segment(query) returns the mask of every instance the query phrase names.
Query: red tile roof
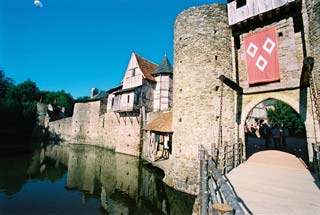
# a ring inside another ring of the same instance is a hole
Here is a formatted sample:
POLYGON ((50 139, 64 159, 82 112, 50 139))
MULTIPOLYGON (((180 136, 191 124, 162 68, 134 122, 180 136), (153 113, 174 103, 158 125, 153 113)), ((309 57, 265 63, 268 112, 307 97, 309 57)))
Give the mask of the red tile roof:
POLYGON ((159 66, 141 57, 135 53, 134 53, 135 55, 141 70, 145 78, 148 80, 156 82, 155 78, 152 75, 152 74, 157 68, 159 66))

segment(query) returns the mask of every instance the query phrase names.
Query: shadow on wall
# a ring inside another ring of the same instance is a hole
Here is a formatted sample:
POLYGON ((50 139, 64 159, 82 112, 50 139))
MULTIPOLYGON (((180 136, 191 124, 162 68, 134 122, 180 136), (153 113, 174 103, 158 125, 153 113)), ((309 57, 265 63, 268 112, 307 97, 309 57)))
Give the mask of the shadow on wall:
POLYGON ((50 140, 58 142, 63 140, 62 136, 54 131, 50 131, 48 126, 44 126, 38 125, 36 124, 34 127, 32 137, 33 140, 41 140, 43 141, 50 140))

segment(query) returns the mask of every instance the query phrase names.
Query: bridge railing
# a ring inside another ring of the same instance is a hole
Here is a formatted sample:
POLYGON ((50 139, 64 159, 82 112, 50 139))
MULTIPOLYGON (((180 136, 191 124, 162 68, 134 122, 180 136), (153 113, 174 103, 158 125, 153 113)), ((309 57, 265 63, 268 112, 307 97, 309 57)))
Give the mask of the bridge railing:
POLYGON ((320 143, 315 143, 317 144, 313 144, 313 148, 314 160, 314 167, 315 171, 318 176, 319 180, 320 178, 320 143))
POLYGON ((243 162, 243 146, 242 142, 238 142, 240 143, 230 144, 232 145, 227 144, 223 146, 215 148, 213 151, 213 158, 216 163, 216 165, 219 170, 222 174, 226 174, 231 170, 239 165, 243 162))
POLYGON ((217 168, 216 164, 212 157, 204 147, 201 145, 199 146, 200 168, 200 214, 203 215, 208 215, 208 214, 212 215, 217 214, 217 205, 226 204, 233 209, 229 212, 223 214, 245 215, 237 200, 237 198, 230 186, 223 177, 223 176, 217 168))

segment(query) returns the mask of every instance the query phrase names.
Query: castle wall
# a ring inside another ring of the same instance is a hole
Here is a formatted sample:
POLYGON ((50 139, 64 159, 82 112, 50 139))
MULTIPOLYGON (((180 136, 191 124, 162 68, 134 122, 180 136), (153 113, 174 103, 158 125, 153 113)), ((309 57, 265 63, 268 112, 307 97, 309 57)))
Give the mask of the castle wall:
POLYGON ((68 140, 72 139, 71 131, 72 121, 72 117, 68 117, 70 118, 65 118, 60 120, 54 121, 49 122, 48 125, 50 135, 54 138, 62 138, 68 140))
POLYGON ((58 137, 72 143, 82 143, 99 146, 111 149, 121 153, 137 156, 139 156, 140 132, 140 116, 120 116, 118 113, 110 112, 100 115, 99 113, 100 109, 100 101, 93 101, 95 102, 79 103, 75 105, 73 117, 55 121, 49 123, 49 130, 53 138, 58 137))
MULTIPOLYGON (((307 29, 309 33, 310 51, 309 50, 308 56, 314 57, 314 61, 313 74, 318 92, 319 92, 320 88, 320 0, 304 0, 306 1, 307 13, 307 20, 306 18, 307 25, 310 29, 307 29)), ((319 101, 320 97, 318 94, 318 99, 319 101)))
POLYGON ((97 126, 99 121, 100 109, 101 101, 92 101, 94 102, 80 103, 76 103, 74 107, 74 111, 72 119, 71 133, 73 138, 80 140, 94 139, 98 139, 98 130, 97 126))
POLYGON ((120 117, 118 113, 106 113, 101 120, 104 120, 104 124, 103 128, 100 128, 100 134, 102 137, 104 147, 114 148, 116 152, 137 156, 139 156, 140 132, 140 116, 122 116, 120 117))
MULTIPOLYGON (((176 19, 174 33, 174 77, 173 82, 174 86, 173 99, 173 146, 171 159, 172 165, 170 170, 166 176, 166 182, 178 189, 193 193, 197 193, 198 167, 198 145, 203 144, 207 149, 211 149, 218 141, 221 84, 217 78, 222 74, 232 79, 231 54, 231 31, 228 26, 228 20, 227 16, 226 5, 214 4, 191 8, 182 12, 176 19)), ((226 86, 224 86, 223 98, 222 121, 222 140, 224 144, 234 140, 235 121, 234 106, 234 92, 226 86)))

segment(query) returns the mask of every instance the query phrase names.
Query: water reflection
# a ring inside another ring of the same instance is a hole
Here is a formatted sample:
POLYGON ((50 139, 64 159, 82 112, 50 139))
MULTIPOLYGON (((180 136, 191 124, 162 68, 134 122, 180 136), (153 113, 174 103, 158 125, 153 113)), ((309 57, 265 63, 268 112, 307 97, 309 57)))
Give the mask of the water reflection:
MULTIPOLYGON (((64 190, 61 194, 65 192, 69 192, 70 198, 75 198, 84 205, 88 205, 86 209, 91 205, 90 214, 121 214, 125 215, 130 214, 192 214, 192 208, 195 197, 174 190, 162 183, 163 174, 152 168, 141 164, 137 158, 121 154, 114 153, 110 151, 96 147, 80 145, 63 146, 57 145, 49 145, 35 151, 32 156, 28 155, 13 157, 0 158, 0 200, 1 202, 1 192, 8 196, 16 196, 21 195, 24 184, 28 183, 33 180, 42 181, 49 181, 52 183, 64 182, 60 189, 64 190), (13 164, 16 168, 11 168, 9 164, 13 164), (77 192, 75 196, 73 192, 77 192)), ((69 209, 72 213, 76 213, 84 214, 83 207, 76 207, 73 209, 69 209)), ((11 214, 9 207, 4 207, 5 209, 1 211, 2 204, 0 203, 0 212, 11 214)), ((61 210, 54 211, 51 207, 50 212, 57 214, 61 214, 61 210)), ((55 190, 54 198, 59 198, 59 191, 55 190)), ((5 200, 14 205, 15 198, 5 200)), ((60 207, 75 207, 72 205, 66 206, 64 202, 60 207)), ((60 198, 66 198, 64 193, 60 198)))

